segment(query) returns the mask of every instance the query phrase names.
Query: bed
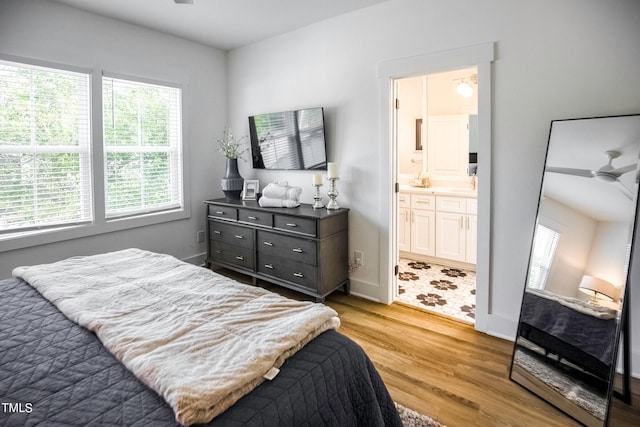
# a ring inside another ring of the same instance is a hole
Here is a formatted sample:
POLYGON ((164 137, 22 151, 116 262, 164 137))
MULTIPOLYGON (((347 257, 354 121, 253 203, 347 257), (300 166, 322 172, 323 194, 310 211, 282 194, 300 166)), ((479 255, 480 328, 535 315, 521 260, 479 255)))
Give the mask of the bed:
POLYGON ((589 372, 599 378, 608 382, 611 364, 615 359, 615 349, 614 345, 618 323, 618 311, 604 307, 592 306, 579 300, 560 296, 543 291, 529 289, 525 292, 522 307, 519 336, 543 348, 546 352, 554 354, 589 372))
MULTIPOLYGON (((175 411, 165 399, 136 376, 104 346, 96 334, 65 317, 59 309, 26 281, 15 277, 0 281, 0 395, 0 424, 12 426, 33 425, 85 426, 96 425, 145 426, 179 426, 175 411)), ((402 426, 400 418, 381 378, 364 351, 353 341, 331 328, 318 335, 286 359, 273 379, 263 381, 223 412, 202 425, 217 426, 274 426, 333 425, 402 426)))

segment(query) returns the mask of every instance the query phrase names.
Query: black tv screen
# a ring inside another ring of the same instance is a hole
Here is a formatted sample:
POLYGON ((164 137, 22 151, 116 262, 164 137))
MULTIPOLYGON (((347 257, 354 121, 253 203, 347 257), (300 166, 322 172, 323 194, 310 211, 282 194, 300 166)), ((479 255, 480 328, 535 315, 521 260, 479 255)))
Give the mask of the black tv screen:
POLYGON ((326 147, 323 108, 319 107, 290 111, 255 115, 249 117, 249 122, 253 167, 257 169, 302 170, 326 170, 326 147))

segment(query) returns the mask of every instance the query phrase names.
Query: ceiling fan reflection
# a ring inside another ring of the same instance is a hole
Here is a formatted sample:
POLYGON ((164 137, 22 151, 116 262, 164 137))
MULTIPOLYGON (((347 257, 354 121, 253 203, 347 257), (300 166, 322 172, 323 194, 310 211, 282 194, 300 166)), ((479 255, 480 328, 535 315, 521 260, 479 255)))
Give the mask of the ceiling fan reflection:
POLYGON ((547 166, 544 171, 589 178, 594 178, 600 181, 613 184, 629 199, 633 199, 633 193, 618 179, 625 173, 633 171, 637 169, 637 164, 630 164, 616 169, 611 162, 622 154, 618 151, 606 151, 605 154, 608 158, 608 163, 600 168, 596 170, 581 169, 547 166))

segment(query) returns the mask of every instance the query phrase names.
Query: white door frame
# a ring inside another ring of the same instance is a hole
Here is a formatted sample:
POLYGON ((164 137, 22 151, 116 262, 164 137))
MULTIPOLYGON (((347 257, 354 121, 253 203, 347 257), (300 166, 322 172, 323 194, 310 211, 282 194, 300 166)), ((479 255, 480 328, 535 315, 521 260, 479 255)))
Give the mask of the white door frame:
POLYGON ((478 155, 479 159, 478 178, 478 246, 475 330, 486 332, 488 328, 489 309, 491 242, 491 107, 491 63, 494 58, 494 42, 480 44, 404 58, 393 59, 380 63, 378 67, 379 92, 380 148, 380 225, 380 268, 379 273, 381 289, 380 301, 387 304, 393 302, 397 277, 393 274, 397 262, 397 194, 394 189, 398 174, 397 167, 397 152, 393 130, 395 109, 392 104, 395 79, 449 71, 462 68, 477 67, 478 73, 478 155))

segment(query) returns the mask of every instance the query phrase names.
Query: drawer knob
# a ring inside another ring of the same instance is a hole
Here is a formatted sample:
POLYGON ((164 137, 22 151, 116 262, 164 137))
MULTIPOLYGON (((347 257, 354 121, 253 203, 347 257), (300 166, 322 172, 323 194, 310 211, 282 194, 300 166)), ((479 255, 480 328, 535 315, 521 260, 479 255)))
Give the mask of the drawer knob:
POLYGON ((224 215, 227 213, 223 211, 216 211, 216 214, 220 215, 224 215))
POLYGON ((264 241, 263 244, 267 246, 273 246, 273 243, 269 241, 264 241))
POLYGON ((304 251, 300 248, 293 248, 292 251, 297 253, 301 253, 304 251))
POLYGON ((287 223, 286 225, 290 227, 297 227, 297 224, 293 223, 287 223))
POLYGON ((294 275, 293 276, 300 278, 303 278, 304 276, 304 274, 297 272, 292 274, 294 275))
POLYGON ((274 269, 274 268, 273 264, 265 264, 264 267, 270 269, 274 269))
POLYGON ((244 257, 242 256, 236 256, 235 259, 242 261, 244 260, 244 257))
POLYGON ((244 239, 244 236, 240 235, 235 235, 235 238, 240 239, 244 239))

